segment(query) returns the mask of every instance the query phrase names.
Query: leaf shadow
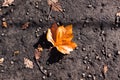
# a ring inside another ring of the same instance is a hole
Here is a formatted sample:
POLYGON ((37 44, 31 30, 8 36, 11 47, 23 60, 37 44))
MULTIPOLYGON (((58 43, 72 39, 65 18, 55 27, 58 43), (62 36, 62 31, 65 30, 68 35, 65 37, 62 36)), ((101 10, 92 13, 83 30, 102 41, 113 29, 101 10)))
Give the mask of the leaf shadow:
POLYGON ((46 37, 46 33, 43 33, 40 37, 37 43, 32 46, 35 48, 37 48, 39 44, 40 44, 43 49, 46 49, 44 48, 48 49, 53 45, 51 43, 47 41, 46 37))
MULTIPOLYGON (((57 62, 63 58, 64 54, 60 53, 54 46, 50 51, 48 60, 47 61, 48 64, 52 64, 57 62)), ((39 44, 40 45, 42 45, 40 46, 44 49, 49 49, 53 46, 52 45, 51 43, 47 41, 46 37, 46 33, 43 33, 40 37, 37 43, 32 46, 35 48, 37 48, 39 44)))
POLYGON ((47 64, 52 64, 58 62, 60 61, 58 60, 61 60, 64 56, 64 54, 60 53, 56 48, 52 48, 49 55, 50 56, 47 61, 49 63, 47 64))

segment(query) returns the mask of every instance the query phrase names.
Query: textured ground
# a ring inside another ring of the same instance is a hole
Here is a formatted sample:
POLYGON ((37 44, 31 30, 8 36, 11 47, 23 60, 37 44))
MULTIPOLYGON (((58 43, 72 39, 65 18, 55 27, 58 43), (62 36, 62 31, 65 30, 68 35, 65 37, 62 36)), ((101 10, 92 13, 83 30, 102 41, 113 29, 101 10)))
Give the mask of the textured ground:
POLYGON ((120 80, 120 54, 118 54, 118 51, 120 51, 120 28, 115 26, 115 15, 120 9, 120 0, 59 0, 60 4, 61 4, 63 9, 64 9, 64 17, 62 13, 58 12, 52 11, 51 18, 52 16, 52 20, 47 20, 47 19, 49 12, 49 7, 46 0, 15 0, 15 2, 10 6, 6 8, 1 7, 4 0, 0 0, 0 7, 2 11, 2 13, 0 13, 0 58, 5 58, 5 60, 1 66, 0 64, 0 80, 43 80, 41 79, 50 80, 120 80), (45 44, 44 34, 47 30, 54 22, 58 22, 65 25, 69 24, 73 24, 74 41, 78 44, 78 45, 77 49, 73 51, 70 55, 67 55, 63 56, 55 50, 49 51, 49 50, 46 43, 45 44), (39 69, 35 62, 34 57, 34 49, 37 44, 42 44, 44 48, 42 55, 40 59, 40 65, 44 67, 44 68, 49 74, 50 75, 45 75, 39 71, 39 69), (24 57, 28 58, 34 62, 34 67, 33 69, 25 68, 25 66, 23 62, 24 58, 24 57), (22 30, 21 27, 23 23, 30 21, 30 26, 26 30, 22 30), (8 28, 2 28, 2 18, 5 18, 7 23, 8 23, 8 28), (102 72, 104 64, 105 65, 107 65, 108 69, 107 73, 104 76, 102 72), (14 55, 15 50, 21 52, 17 55, 14 55), (36 34, 36 29, 38 32, 38 34, 36 34), (36 37, 36 35, 38 35, 41 37, 36 37))

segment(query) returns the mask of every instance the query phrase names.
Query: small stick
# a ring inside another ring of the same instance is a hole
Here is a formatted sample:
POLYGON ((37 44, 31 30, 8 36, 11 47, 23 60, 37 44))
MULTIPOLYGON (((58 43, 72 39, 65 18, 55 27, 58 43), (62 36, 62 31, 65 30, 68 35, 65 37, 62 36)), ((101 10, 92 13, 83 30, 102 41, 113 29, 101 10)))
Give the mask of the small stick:
POLYGON ((36 62, 38 66, 40 71, 45 75, 46 75, 48 74, 44 72, 43 68, 40 64, 38 60, 35 59, 36 62))

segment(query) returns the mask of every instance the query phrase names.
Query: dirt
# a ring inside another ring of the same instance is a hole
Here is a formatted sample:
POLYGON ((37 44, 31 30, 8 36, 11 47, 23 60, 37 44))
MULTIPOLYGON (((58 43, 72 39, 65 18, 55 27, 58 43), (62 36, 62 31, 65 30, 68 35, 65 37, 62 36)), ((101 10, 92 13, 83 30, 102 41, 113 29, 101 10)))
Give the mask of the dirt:
POLYGON ((47 19, 50 11, 50 8, 47 3, 47 0, 15 0, 11 6, 7 7, 2 7, 3 0, 1 0, 0 3, 0 10, 1 8, 0 17, 0 58, 5 58, 4 62, 0 66, 0 80, 120 80, 120 26, 116 26, 115 21, 115 15, 119 10, 120 12, 120 0, 59 0, 60 4, 64 10, 63 13, 59 12, 52 11, 51 18, 52 19, 47 19), (77 43, 78 47, 73 51, 72 51, 70 55, 63 55, 54 48, 54 49, 50 50, 50 45, 51 44, 46 41, 46 34, 45 36, 47 29, 55 22, 65 25, 72 24, 73 26, 74 39, 73 40, 77 43), (40 66, 43 67, 43 71, 48 73, 46 74, 45 74, 40 71, 38 66, 34 58, 34 53, 35 49, 38 44, 41 44, 43 48, 43 51, 39 60, 40 66), (25 57, 31 60, 34 64, 34 68, 32 69, 26 68, 23 61, 25 57), (2 24, 2 19, 5 18, 8 25, 8 27, 3 29, 2 24), (23 24, 27 23, 25 22, 30 22, 29 26, 27 29, 23 30, 21 29, 23 24), (103 68, 105 64, 109 70, 105 73, 103 73, 103 68), (16 51, 20 51, 19 52, 18 54, 13 53, 16 51))

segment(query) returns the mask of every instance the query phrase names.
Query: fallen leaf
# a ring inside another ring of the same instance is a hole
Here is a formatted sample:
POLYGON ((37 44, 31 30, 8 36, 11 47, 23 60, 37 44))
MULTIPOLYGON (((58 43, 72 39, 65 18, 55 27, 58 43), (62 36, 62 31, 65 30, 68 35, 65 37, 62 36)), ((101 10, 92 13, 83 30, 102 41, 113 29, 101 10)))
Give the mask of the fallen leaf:
POLYGON ((0 64, 2 64, 4 60, 4 58, 0 58, 0 64))
POLYGON ((24 63, 26 68, 29 68, 33 69, 33 62, 27 58, 24 58, 24 63))
POLYGON ((12 4, 12 2, 15 0, 4 0, 3 4, 2 5, 3 7, 7 7, 12 4))
POLYGON ((6 21, 3 21, 2 23, 2 27, 7 28, 8 26, 6 21))
POLYGON ((60 26, 58 27, 56 23, 54 23, 51 28, 48 29, 47 36, 47 40, 53 44, 53 46, 57 48, 57 50, 64 54, 70 54, 70 51, 74 51, 72 50, 74 49, 78 46, 77 45, 76 43, 72 41, 73 36, 72 29, 72 25, 69 25, 65 27, 64 26, 60 26))
POLYGON ((108 70, 108 69, 107 65, 104 65, 103 69, 103 73, 106 74, 106 73, 108 70))
POLYGON ((40 58, 41 54, 42 50, 43 52, 43 47, 42 49, 41 44, 40 46, 39 44, 37 49, 35 49, 34 56, 35 54, 35 59, 38 60, 40 58))
POLYGON ((29 26, 30 22, 27 22, 23 24, 22 27, 23 30, 27 29, 29 26))
POLYGON ((47 0, 48 4, 51 8, 52 10, 57 11, 63 11, 63 10, 59 2, 57 1, 59 0, 47 0))

